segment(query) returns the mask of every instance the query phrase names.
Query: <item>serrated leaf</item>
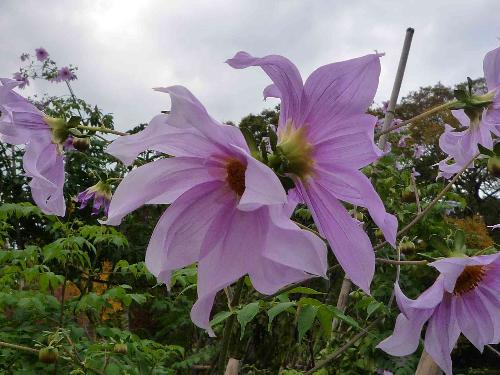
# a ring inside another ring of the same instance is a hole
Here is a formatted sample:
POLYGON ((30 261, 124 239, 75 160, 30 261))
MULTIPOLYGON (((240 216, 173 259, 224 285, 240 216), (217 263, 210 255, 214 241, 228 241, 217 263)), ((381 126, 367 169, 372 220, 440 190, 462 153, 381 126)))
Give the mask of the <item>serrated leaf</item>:
POLYGON ((244 338, 243 337, 246 326, 250 321, 252 321, 259 311, 259 302, 254 302, 245 306, 239 310, 237 312, 237 319, 240 324, 241 328, 241 332, 240 339, 244 338))
POLYGON ((293 302, 281 302, 269 309, 267 312, 269 319, 268 328, 269 332, 271 329, 271 325, 275 317, 283 312, 296 305, 296 302, 291 301, 293 302))
POLYGON ((311 305, 304 305, 300 310, 299 315, 297 321, 298 337, 299 343, 304 336, 311 328, 318 312, 319 307, 311 305))
POLYGON ((458 100, 462 102, 466 101, 468 97, 467 93, 462 89, 456 89, 458 90, 454 90, 454 97, 458 100))
POLYGON ((81 118, 78 116, 73 116, 68 120, 67 125, 71 128, 76 128, 81 122, 81 118))

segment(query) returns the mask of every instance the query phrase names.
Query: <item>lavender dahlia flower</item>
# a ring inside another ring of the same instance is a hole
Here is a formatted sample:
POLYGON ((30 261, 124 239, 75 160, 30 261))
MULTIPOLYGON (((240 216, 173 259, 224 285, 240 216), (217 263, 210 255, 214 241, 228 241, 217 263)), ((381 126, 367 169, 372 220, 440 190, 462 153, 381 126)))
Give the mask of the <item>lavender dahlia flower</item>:
POLYGON ((447 375, 452 375, 451 352, 461 332, 481 352, 485 344, 497 344, 500 340, 500 253, 496 254, 468 257, 445 258, 429 264, 441 273, 433 285, 415 300, 407 298, 396 283, 396 298, 401 312, 397 319, 393 334, 377 346, 391 355, 404 356, 412 353, 417 349, 423 324, 428 321, 424 345, 427 352, 447 375))
POLYGON ((424 145, 415 145, 413 149, 414 153, 413 152, 413 157, 416 159, 420 159, 425 153, 426 149, 424 145))
POLYGON ((448 177, 456 173, 466 165, 478 151, 478 143, 486 148, 491 149, 493 145, 492 133, 498 137, 500 134, 500 47, 487 53, 483 62, 483 68, 487 87, 489 91, 486 96, 491 97, 492 103, 483 111, 476 113, 470 113, 471 118, 462 110, 452 110, 454 116, 466 130, 457 132, 449 125, 445 123, 445 130, 439 140, 440 148, 449 156, 438 164, 442 176, 448 177))
POLYGON ((49 56, 48 52, 42 47, 35 49, 35 53, 36 53, 37 60, 42 62, 46 60, 49 56))
POLYGON ((0 92, 0 141, 15 145, 26 145, 23 161, 23 167, 27 177, 31 178, 29 185, 31 189, 33 199, 37 205, 44 213, 65 216, 65 202, 63 194, 64 178, 64 159, 62 153, 62 145, 66 139, 63 120, 47 117, 27 100, 13 91, 20 82, 7 79, 1 79, 0 92))
POLYGON ((73 73, 69 67, 63 67, 58 70, 58 73, 55 79, 55 81, 59 82, 64 81, 69 81, 74 80, 76 79, 76 75, 73 73))
POLYGON ((380 69, 379 55, 375 54, 323 66, 314 71, 304 84, 298 70, 292 62, 282 56, 272 55, 261 58, 255 58, 245 52, 238 52, 233 58, 227 61, 230 66, 240 69, 252 66, 260 66, 274 82, 264 90, 264 97, 276 97, 281 99, 281 109, 278 130, 277 156, 286 160, 286 173, 294 180, 296 193, 310 208, 317 227, 330 243, 337 259, 350 279, 368 293, 375 268, 375 255, 368 236, 349 214, 339 200, 367 208, 375 223, 380 227, 388 241, 394 246, 397 228, 397 219, 386 212, 383 203, 369 180, 359 169, 378 159, 383 153, 374 144, 374 128, 378 118, 365 113, 373 100, 377 88, 380 69))
POLYGON ((80 209, 84 209, 91 201, 93 201, 92 208, 92 215, 97 215, 102 209, 105 216, 107 216, 110 202, 112 195, 110 186, 101 181, 96 184, 79 193, 76 199, 77 202, 80 203, 80 209))
POLYGON ((272 294, 287 284, 308 278, 314 275, 325 276, 327 266, 326 248, 322 240, 308 232, 299 229, 289 218, 294 205, 288 204, 284 189, 273 171, 251 156, 243 136, 237 127, 220 124, 211 117, 199 101, 183 86, 155 89, 170 94, 172 105, 170 115, 157 115, 144 130, 136 134, 118 138, 108 148, 108 152, 129 165, 140 152, 148 149, 165 153, 176 157, 157 160, 133 170, 120 183, 111 201, 107 224, 118 225, 125 215, 145 204, 171 204, 157 223, 146 252, 146 266, 160 281, 169 284, 172 270, 198 262, 198 299, 191 310, 191 318, 195 324, 213 333, 209 325, 210 312, 217 292, 246 274, 250 275, 254 288, 265 294, 272 294))
POLYGON ((13 79, 18 82, 19 82, 18 86, 20 89, 24 89, 27 86, 29 86, 29 81, 27 77, 25 76, 20 72, 17 72, 13 74, 13 79))

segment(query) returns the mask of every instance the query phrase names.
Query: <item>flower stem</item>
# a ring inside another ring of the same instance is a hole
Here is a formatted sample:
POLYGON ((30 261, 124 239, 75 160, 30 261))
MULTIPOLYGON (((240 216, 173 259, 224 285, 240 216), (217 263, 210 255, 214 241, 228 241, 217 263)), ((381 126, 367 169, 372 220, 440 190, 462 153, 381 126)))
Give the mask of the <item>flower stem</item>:
POLYGON ((435 107, 416 116, 410 119, 404 121, 397 125, 388 128, 378 133, 378 137, 388 133, 414 122, 421 120, 441 111, 448 109, 452 106, 458 103, 458 101, 454 101, 448 102, 441 105, 435 107))
POLYGON ((81 113, 80 111, 80 107, 79 105, 76 97, 69 82, 69 81, 66 80, 65 82, 67 86, 71 96, 73 100, 75 105, 76 105, 77 110, 80 117, 81 118, 83 118, 81 113))
MULTIPOLYGON (((223 375, 225 370, 225 366, 231 340, 232 332, 235 319, 235 314, 232 314, 225 323, 222 340, 223 339, 222 347, 219 356, 217 374, 223 375)), ((237 283, 235 292, 233 297, 230 303, 230 307, 233 308, 239 304, 240 299, 244 285, 244 276, 237 283)))
POLYGON ((302 229, 309 231, 314 234, 320 238, 324 241, 327 242, 327 240, 323 237, 320 234, 320 233, 315 230, 304 225, 294 220, 292 220, 294 223, 302 229))
POLYGON ((419 193, 416 182, 416 179, 413 173, 411 173, 410 176, 412 187, 414 191, 417 208, 417 213, 420 214, 422 210, 420 200, 419 193))
POLYGON ((17 350, 31 352, 35 354, 38 354, 39 351, 36 349, 30 347, 14 344, 9 343, 1 341, 0 342, 0 347, 5 347, 17 350))
POLYGON ((115 130, 102 127, 87 126, 83 125, 78 125, 77 128, 83 130, 93 131, 97 131, 102 133, 106 133, 118 135, 123 136, 129 135, 128 133, 117 131, 115 130))
POLYGON ((429 262, 425 260, 396 260, 381 258, 376 258, 376 262, 383 263, 395 265, 425 265, 429 262))

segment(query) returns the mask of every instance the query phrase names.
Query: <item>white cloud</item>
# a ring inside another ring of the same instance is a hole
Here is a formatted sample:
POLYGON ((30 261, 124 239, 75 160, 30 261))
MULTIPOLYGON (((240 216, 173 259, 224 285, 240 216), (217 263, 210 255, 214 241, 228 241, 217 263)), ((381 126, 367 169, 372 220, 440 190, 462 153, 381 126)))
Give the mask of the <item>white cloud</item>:
MULTIPOLYGON (((129 1, 121 0, 60 2, 55 0, 31 1, 1 0, 0 5, 0 76, 8 76, 18 69, 18 55, 43 45, 61 65, 72 63, 79 66, 79 80, 73 85, 78 95, 114 114, 117 128, 124 129, 149 120, 153 115, 168 107, 168 99, 164 94, 153 92, 151 87, 178 84, 186 85, 198 96, 213 116, 222 120, 237 120, 250 112, 257 112, 276 103, 262 101, 261 91, 270 81, 259 69, 233 70, 222 62, 239 50, 245 50, 257 56, 272 53, 283 54, 296 63, 305 77, 317 67, 331 62, 363 55, 376 50, 385 52, 379 90, 375 100, 379 102, 389 97, 406 27, 413 26, 416 30, 402 92, 441 81, 448 85, 463 80, 466 76, 477 77, 482 75, 482 58, 487 51, 498 46, 500 4, 499 0, 393 1, 264 1, 129 1)), ((27 92, 65 93, 64 87, 45 83, 35 83, 27 92)))

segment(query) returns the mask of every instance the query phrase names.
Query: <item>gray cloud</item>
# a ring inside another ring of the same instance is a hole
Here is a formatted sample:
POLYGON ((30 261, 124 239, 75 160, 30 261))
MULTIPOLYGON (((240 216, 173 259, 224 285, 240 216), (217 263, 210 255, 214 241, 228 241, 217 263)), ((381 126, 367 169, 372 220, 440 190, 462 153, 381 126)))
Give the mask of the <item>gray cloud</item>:
MULTIPOLYGON (((296 63, 305 78, 317 67, 331 62, 360 56, 377 50, 387 54, 382 60, 382 75, 376 101, 380 102, 389 96, 406 27, 413 26, 416 32, 402 89, 402 93, 440 81, 451 84, 464 80, 466 76, 477 77, 482 76, 482 59, 485 53, 499 45, 500 29, 500 4, 499 0, 389 1, 380 0, 324 1, 229 1, 130 1, 120 0, 63 2, 54 0, 36 1, 1 0, 0 5, 0 76, 8 76, 19 68, 19 54, 43 45, 60 65, 71 63, 79 66, 79 79, 73 86, 78 95, 114 114, 117 128, 126 129, 148 120, 160 110, 169 108, 167 95, 152 91, 151 87, 181 84, 190 88, 216 119, 236 121, 250 112, 256 113, 277 103, 273 101, 263 102, 261 91, 270 81, 259 69, 233 70, 222 62, 241 49, 256 55, 283 54, 296 63)), ((27 90, 27 94, 39 93, 66 94, 65 87, 37 81, 27 90)))

